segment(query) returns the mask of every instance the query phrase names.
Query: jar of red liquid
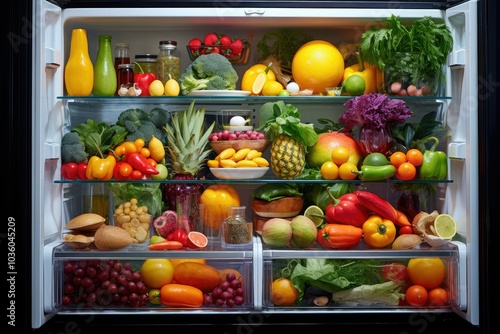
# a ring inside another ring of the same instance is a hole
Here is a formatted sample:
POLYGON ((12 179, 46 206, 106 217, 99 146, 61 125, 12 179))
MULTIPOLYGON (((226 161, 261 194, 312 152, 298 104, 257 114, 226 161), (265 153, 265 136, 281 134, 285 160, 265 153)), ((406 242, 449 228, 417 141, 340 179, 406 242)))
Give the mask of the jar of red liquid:
POLYGON ((133 86, 134 82, 134 69, 133 71, 134 65, 132 64, 119 64, 118 67, 118 76, 117 95, 119 90, 123 87, 128 89, 129 88, 133 86))
POLYGON ((121 64, 131 64, 129 43, 117 43, 115 44, 114 57, 114 64, 116 72, 118 73, 118 65, 121 64))

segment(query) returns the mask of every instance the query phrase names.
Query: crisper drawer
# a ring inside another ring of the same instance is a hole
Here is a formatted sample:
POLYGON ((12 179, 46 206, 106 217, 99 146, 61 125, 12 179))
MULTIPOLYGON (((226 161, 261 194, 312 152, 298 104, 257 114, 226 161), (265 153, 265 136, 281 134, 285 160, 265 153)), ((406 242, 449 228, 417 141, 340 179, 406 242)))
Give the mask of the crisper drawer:
POLYGON ((264 246, 263 253, 263 309, 270 311, 288 311, 335 312, 336 310, 344 312, 393 310, 413 312, 419 310, 445 312, 464 307, 465 288, 465 258, 464 245, 460 243, 450 243, 448 247, 439 249, 423 247, 419 249, 396 251, 388 249, 378 250, 358 249, 329 251, 319 247, 304 250, 284 249, 274 249, 264 246))
POLYGON ((100 310, 123 312, 132 311, 187 312, 204 310, 209 311, 242 311, 254 309, 254 297, 253 256, 252 251, 230 252, 217 251, 211 252, 182 252, 176 251, 144 253, 136 252, 101 252, 97 255, 90 251, 88 255, 80 254, 75 258, 75 253, 62 246, 54 249, 54 307, 59 312, 93 312, 100 310))

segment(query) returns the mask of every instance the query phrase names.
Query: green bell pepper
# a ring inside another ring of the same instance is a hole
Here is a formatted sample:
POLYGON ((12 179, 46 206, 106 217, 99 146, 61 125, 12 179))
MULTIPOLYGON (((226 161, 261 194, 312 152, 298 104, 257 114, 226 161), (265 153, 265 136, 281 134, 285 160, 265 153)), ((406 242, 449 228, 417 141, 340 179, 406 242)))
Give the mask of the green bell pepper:
POLYGON ((447 156, 445 152, 441 151, 435 151, 435 150, 439 143, 439 140, 435 137, 430 137, 429 140, 434 140, 435 143, 433 145, 430 149, 424 151, 422 164, 419 169, 419 175, 418 173, 420 179, 435 180, 444 180, 447 176, 447 156))

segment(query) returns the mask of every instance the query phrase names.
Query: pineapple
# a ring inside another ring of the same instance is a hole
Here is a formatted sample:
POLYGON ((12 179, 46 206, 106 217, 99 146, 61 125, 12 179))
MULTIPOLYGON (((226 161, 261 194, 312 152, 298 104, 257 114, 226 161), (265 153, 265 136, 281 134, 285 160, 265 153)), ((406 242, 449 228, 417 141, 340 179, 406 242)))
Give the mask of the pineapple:
MULTIPOLYGON (((313 124, 305 124, 300 121, 300 113, 296 107, 290 104, 286 104, 282 101, 265 103, 262 107, 260 111, 266 111, 268 115, 271 108, 272 112, 272 116, 265 120, 258 120, 264 124, 257 129, 266 133, 266 138, 272 142, 271 147, 271 154, 270 162, 273 173, 278 177, 282 179, 289 180, 298 178, 302 173, 305 167, 305 156, 307 148, 314 145, 318 141, 318 136, 314 129, 313 124)), ((258 113, 263 115, 263 112, 258 113)))
MULTIPOLYGON (((215 122, 205 130, 205 109, 195 110, 194 100, 187 110, 179 111, 172 115, 171 123, 166 125, 167 143, 166 155, 169 160, 169 166, 171 169, 172 180, 196 180, 200 171, 204 166, 212 149, 208 146, 209 142, 208 138, 214 128, 215 122)), ((170 183, 164 185, 163 192, 163 198, 170 210, 177 211, 176 204, 178 200, 182 203, 189 200, 193 196, 199 199, 204 189, 203 185, 199 183, 170 183)), ((189 217, 190 225, 190 229, 193 230, 196 217, 189 217)), ((198 201, 193 201, 194 205, 198 206, 198 201)), ((193 212, 197 214, 197 210, 189 210, 193 212)))
POLYGON ((303 144, 287 135, 280 134, 273 142, 271 148, 271 166, 275 175, 282 179, 295 179, 301 174, 305 166, 305 153, 303 144))

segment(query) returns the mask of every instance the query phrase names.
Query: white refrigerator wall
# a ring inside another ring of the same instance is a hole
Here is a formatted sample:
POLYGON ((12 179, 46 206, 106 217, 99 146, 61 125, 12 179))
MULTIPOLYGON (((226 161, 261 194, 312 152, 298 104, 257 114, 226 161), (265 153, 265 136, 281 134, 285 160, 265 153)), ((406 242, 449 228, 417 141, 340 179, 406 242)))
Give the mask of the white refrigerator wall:
MULTIPOLYGON (((464 312, 461 307, 455 311, 473 324, 479 324, 478 296, 478 200, 476 195, 478 190, 477 145, 477 88, 473 83, 477 82, 476 1, 470 1, 445 12, 438 10, 373 9, 292 9, 282 8, 250 9, 228 8, 197 8, 73 9, 63 10, 45 1, 34 1, 35 37, 33 41, 34 58, 33 101, 33 198, 32 221, 33 225, 32 280, 32 326, 37 329, 54 314, 53 267, 52 250, 60 242, 65 221, 64 194, 65 185, 53 183, 60 177, 60 140, 68 118, 62 102, 56 98, 64 94, 64 69, 69 53, 71 30, 75 28, 86 28, 88 35, 90 57, 94 61, 97 54, 97 39, 100 34, 112 35, 112 43, 129 42, 132 59, 135 54, 158 53, 158 41, 166 39, 176 39, 181 57, 181 72, 191 62, 184 47, 193 36, 201 38, 209 31, 223 32, 253 41, 248 65, 234 65, 241 77, 246 69, 254 63, 255 45, 267 31, 280 28, 304 28, 317 39, 325 39, 335 44, 358 41, 362 32, 393 14, 409 20, 425 16, 444 19, 452 30, 455 44, 449 60, 451 67, 446 69, 447 79, 446 95, 454 97, 447 105, 446 119, 451 131, 449 146, 450 156, 450 177, 454 182, 446 186, 444 210, 455 217, 459 225, 459 232, 467 246, 467 261, 459 266, 467 266, 464 293, 460 295, 459 305, 467 305, 464 312)), ((261 299, 255 296, 255 302, 261 299)))

